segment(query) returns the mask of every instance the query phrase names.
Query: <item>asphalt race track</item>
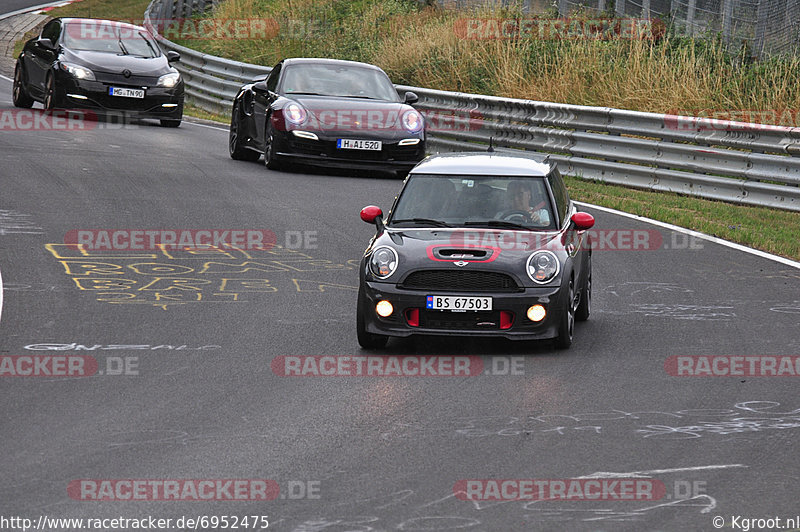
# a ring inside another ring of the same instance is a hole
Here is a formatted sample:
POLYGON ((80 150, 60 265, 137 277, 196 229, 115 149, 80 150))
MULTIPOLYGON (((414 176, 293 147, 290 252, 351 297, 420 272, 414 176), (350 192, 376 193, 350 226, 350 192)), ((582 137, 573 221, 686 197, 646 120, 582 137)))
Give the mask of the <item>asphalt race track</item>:
MULTIPOLYGON (((361 352, 355 336, 356 264, 374 229, 359 219, 359 209, 373 203, 387 211, 401 182, 371 175, 272 172, 259 163, 236 162, 227 155, 227 129, 185 122, 179 129, 161 128, 154 122, 128 126, 88 123, 70 128, 0 129, 0 267, 4 284, 0 356, 71 356, 98 367, 87 376, 0 377, 3 461, 0 465, 0 516, 81 518, 269 515, 270 529, 292 531, 464 530, 477 531, 568 530, 713 530, 712 519, 721 515, 728 529, 732 518, 796 517, 798 508, 800 404, 796 377, 676 377, 664 370, 668 357, 679 355, 800 355, 800 268, 595 209, 598 230, 647 234, 655 249, 597 249, 594 254, 594 308, 590 321, 578 325, 572 349, 557 353, 548 344, 426 339, 393 341, 380 353, 361 352), (275 235, 277 247, 248 256, 111 251, 82 256, 64 242, 76 230, 196 229, 261 230, 275 235), (271 364, 277 357, 366 355, 477 356, 485 368, 475 377, 281 377, 271 364), (466 479, 572 479, 639 478, 665 488, 658 500, 467 501, 455 486, 466 479), (270 479, 281 489, 275 500, 96 500, 72 488, 83 479, 270 479)), ((0 79, 0 115, 12 113, 10 81, 0 79)))

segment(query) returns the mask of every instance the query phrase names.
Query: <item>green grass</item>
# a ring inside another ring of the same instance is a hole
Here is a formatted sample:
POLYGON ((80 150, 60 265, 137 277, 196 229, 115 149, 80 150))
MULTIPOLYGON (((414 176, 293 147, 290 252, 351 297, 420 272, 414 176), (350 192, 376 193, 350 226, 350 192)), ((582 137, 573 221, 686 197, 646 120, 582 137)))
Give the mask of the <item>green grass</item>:
MULTIPOLYGON (((220 18, 274 18, 283 32, 271 40, 185 40, 183 44, 209 53, 268 66, 287 56, 320 56, 367 61, 383 67, 397 83, 567 103, 616 107, 645 111, 662 112, 678 109, 800 109, 800 59, 793 58, 754 62, 727 54, 714 39, 698 40, 670 37, 660 41, 604 42, 535 41, 466 41, 455 36, 452 24, 461 15, 427 9, 420 11, 415 3, 403 0, 226 0, 213 16, 220 18)), ((651 192, 568 177, 567 182, 574 199, 667 222, 800 261, 800 213, 736 205, 667 193, 651 192)), ((84 0, 50 12, 54 16, 79 16, 140 20, 149 0, 84 0)), ((229 117, 214 115, 188 104, 185 114, 227 124, 229 117)), ((489 13, 482 16, 505 17, 508 13, 489 13)))

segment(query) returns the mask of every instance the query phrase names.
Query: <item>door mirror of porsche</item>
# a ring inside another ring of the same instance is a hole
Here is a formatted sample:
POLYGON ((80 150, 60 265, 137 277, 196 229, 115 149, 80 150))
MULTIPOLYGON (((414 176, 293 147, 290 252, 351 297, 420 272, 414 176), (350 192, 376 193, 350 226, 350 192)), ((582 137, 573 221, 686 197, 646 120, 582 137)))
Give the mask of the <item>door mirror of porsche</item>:
POLYGON ((415 103, 419 100, 419 98, 416 93, 409 91, 405 93, 404 98, 404 103, 411 105, 415 103))

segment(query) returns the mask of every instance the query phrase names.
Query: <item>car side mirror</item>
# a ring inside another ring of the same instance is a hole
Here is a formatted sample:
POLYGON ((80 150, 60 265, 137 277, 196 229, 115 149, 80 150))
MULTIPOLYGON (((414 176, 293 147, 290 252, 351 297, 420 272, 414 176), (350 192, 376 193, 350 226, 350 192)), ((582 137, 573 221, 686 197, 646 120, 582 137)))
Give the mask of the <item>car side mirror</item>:
POLYGON ((255 83, 259 82, 264 81, 269 77, 269 74, 261 74, 251 79, 251 83, 255 83))
POLYGON ((181 54, 175 51, 168 51, 166 54, 167 59, 169 63, 181 61, 181 54))
POLYGON ((382 217, 383 215, 382 211, 379 207, 372 205, 365 207, 361 210, 360 215, 361 218, 364 222, 372 224, 374 223, 379 231, 382 231, 384 228, 382 217))
POLYGON ((265 79, 261 79, 263 80, 257 81, 255 82, 252 87, 255 91, 262 93, 264 93, 268 92, 268 90, 265 79))
POLYGON ((587 230, 594 226, 595 221, 594 217, 590 214, 585 212, 577 212, 570 218, 575 227, 578 231, 582 231, 587 230))
POLYGON ((37 45, 46 49, 50 50, 54 50, 57 48, 56 47, 51 39, 47 38, 41 38, 37 40, 37 45))
POLYGON ((404 99, 404 103, 411 105, 417 102, 419 99, 418 95, 414 92, 408 91, 409 92, 405 92, 404 99))

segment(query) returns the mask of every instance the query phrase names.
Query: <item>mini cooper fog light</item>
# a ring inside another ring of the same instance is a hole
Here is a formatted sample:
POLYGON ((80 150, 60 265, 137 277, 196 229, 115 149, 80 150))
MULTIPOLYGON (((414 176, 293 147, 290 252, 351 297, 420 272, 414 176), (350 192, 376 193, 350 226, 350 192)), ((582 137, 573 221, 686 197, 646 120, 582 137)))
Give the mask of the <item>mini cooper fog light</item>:
POLYGON ((393 313, 393 306, 388 300, 382 300, 377 303, 376 308, 376 313, 380 316, 385 318, 389 316, 393 313))
POLYGON ((546 316, 546 312, 545 308, 541 305, 537 304, 530 307, 527 311, 527 315, 528 319, 534 322, 539 322, 543 320, 546 316))

